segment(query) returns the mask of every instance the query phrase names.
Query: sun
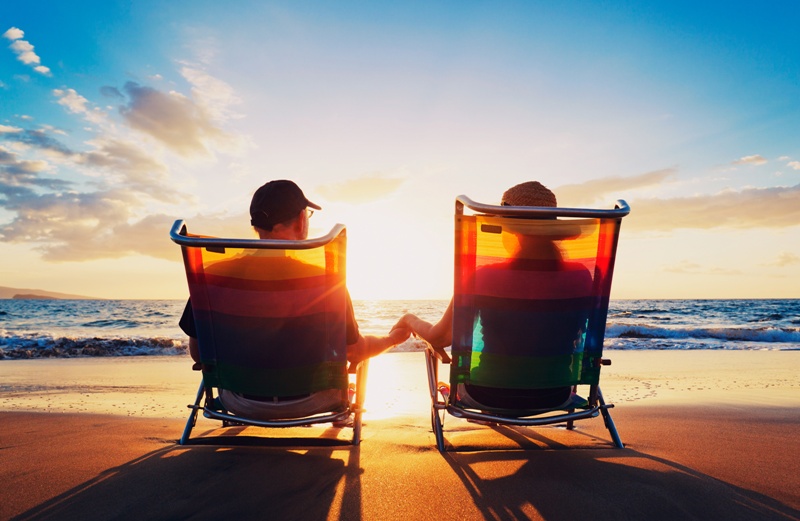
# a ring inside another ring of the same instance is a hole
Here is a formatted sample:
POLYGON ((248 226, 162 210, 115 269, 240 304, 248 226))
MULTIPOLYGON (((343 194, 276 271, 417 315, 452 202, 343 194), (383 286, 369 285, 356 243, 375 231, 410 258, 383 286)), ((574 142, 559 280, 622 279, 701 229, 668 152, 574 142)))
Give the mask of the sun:
MULTIPOLYGON (((389 300, 448 299, 452 292, 452 242, 449 233, 440 239, 430 240, 422 247, 418 231, 424 223, 409 222, 408 218, 401 220, 386 216, 370 219, 368 213, 352 210, 348 212, 338 211, 336 222, 344 223, 347 228, 347 284, 352 298, 356 300, 389 300)), ((319 220, 310 234, 325 234, 334 223, 319 220)))

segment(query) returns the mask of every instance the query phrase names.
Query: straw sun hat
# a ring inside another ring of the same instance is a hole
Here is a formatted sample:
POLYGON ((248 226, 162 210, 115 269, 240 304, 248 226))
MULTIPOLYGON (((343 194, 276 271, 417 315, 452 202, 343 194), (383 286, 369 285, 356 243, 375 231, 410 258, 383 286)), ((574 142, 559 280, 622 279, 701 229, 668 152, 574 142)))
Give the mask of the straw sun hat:
POLYGON ((501 204, 505 206, 526 206, 549 207, 557 207, 557 202, 555 194, 550 190, 540 183, 536 181, 529 181, 514 186, 506 191, 502 197, 501 204))
MULTIPOLYGON (((501 200, 501 205, 507 206, 557 207, 557 199, 553 192, 537 181, 530 181, 513 186, 504 193, 501 200)), ((547 234, 551 240, 560 240, 577 237, 581 234, 581 227, 565 220, 562 224, 554 227, 550 225, 547 230, 547 234)), ((523 225, 518 225, 511 220, 503 225, 507 230, 517 233, 530 233, 530 223, 523 225)))

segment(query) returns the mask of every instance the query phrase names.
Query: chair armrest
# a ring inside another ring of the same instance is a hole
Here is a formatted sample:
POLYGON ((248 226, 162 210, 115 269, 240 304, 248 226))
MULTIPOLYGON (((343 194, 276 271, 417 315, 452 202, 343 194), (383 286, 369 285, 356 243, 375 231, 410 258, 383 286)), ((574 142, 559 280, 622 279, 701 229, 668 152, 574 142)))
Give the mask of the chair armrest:
POLYGON ((426 350, 430 351, 432 355, 445 364, 449 364, 452 360, 445 350, 441 347, 434 347, 430 344, 426 342, 426 350))

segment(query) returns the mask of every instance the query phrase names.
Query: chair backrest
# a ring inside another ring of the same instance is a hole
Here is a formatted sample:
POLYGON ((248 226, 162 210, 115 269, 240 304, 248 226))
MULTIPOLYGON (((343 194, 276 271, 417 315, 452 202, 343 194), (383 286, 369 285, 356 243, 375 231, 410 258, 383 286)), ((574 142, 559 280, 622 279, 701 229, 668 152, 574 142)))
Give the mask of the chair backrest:
POLYGON ((512 389, 540 389, 582 384, 597 384, 618 237, 622 217, 630 211, 627 204, 620 200, 616 210, 591 210, 554 208, 493 206, 476 203, 461 195, 456 202, 455 231, 455 282, 451 382, 512 389), (464 205, 479 214, 464 215, 464 205))
POLYGON ((201 362, 206 385, 257 396, 297 396, 328 389, 347 389, 345 322, 347 303, 345 280, 346 231, 343 225, 337 225, 324 237, 302 241, 219 239, 188 234, 182 221, 176 221, 171 235, 173 240, 181 245, 197 333, 201 362))

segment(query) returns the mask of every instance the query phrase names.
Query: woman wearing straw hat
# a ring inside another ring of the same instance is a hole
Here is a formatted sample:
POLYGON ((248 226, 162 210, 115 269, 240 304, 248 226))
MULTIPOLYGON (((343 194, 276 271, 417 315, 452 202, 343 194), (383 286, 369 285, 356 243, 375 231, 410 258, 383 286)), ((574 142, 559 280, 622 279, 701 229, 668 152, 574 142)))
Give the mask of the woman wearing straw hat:
MULTIPOLYGON (((571 388, 524 390, 514 390, 482 387, 470 384, 459 384, 458 392, 460 401, 470 406, 480 409, 482 405, 497 408, 534 409, 556 407, 569 400, 571 388)), ((453 310, 454 304, 452 298, 448 307, 439 321, 433 324, 410 313, 400 318, 394 328, 409 328, 415 334, 427 341, 436 350, 452 345, 453 310)), ((522 206, 557 207, 557 200, 555 194, 539 182, 530 181, 513 186, 504 193, 501 200, 502 206, 522 206)), ((518 348, 525 348, 525 342, 507 341, 514 336, 514 325, 507 324, 508 320, 500 315, 483 317, 483 336, 487 346, 491 344, 522 344, 518 348)), ((560 249, 553 241, 535 237, 529 237, 517 243, 505 245, 507 249, 521 250, 530 252, 534 251, 538 259, 549 259, 558 263, 563 262, 560 249)), ((591 275, 584 269, 573 271, 574 285, 579 286, 591 285, 591 275)), ((545 329, 552 326, 528 325, 528 331, 537 327, 545 329)), ((503 349, 514 349, 513 345, 503 349)))

